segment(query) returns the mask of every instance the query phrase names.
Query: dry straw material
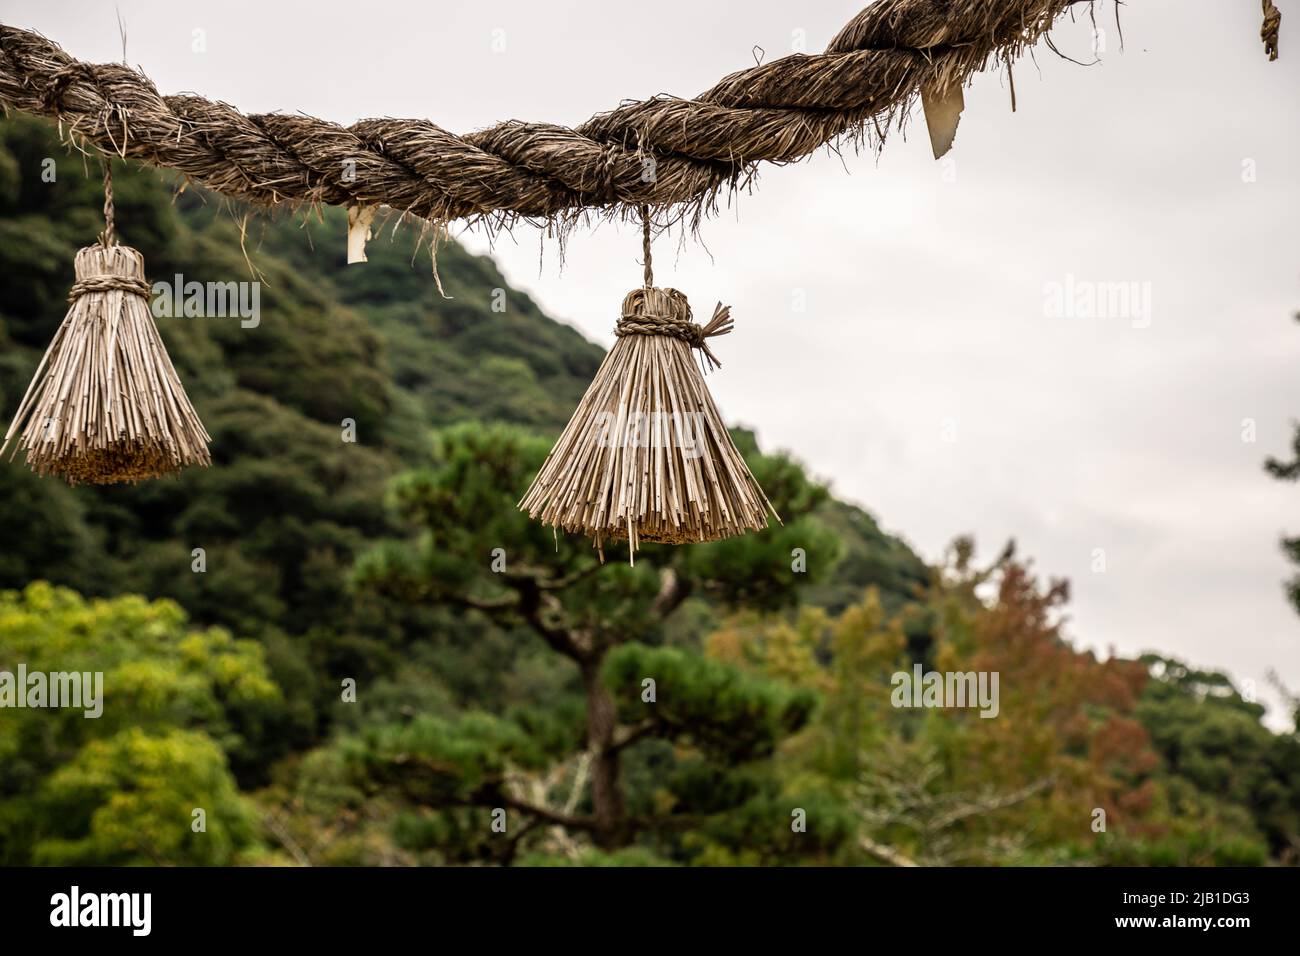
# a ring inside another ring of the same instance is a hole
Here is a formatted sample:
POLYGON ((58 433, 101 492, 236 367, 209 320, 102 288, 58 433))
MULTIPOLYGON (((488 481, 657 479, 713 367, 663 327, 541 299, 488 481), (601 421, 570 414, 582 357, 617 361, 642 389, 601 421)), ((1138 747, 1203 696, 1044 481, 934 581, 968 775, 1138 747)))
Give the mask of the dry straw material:
POLYGON ((191 464, 209 465, 208 435, 191 404, 169 358, 148 307, 150 287, 145 279, 143 258, 136 250, 116 244, 97 244, 79 250, 75 263, 76 280, 69 297, 71 306, 41 362, 5 438, 0 454, 25 448, 28 465, 40 475, 56 475, 73 484, 132 482, 174 473, 191 464))
MULTIPOLYGON (((745 188, 760 162, 789 163, 845 139, 879 148, 890 129, 901 125, 923 91, 951 91, 986 67, 1006 68, 1069 11, 1096 12, 1087 0, 877 0, 850 20, 822 53, 788 55, 733 73, 692 99, 665 95, 623 104, 572 129, 548 123, 509 121, 462 136, 422 119, 374 118, 343 126, 296 112, 245 115, 226 104, 194 95, 161 95, 146 76, 122 64, 85 64, 35 32, 0 24, 0 106, 59 118, 73 133, 109 152, 178 170, 189 178, 228 197, 263 206, 322 203, 355 207, 377 205, 438 223, 460 218, 507 226, 519 218, 553 220, 563 229, 586 213, 631 219, 639 205, 650 204, 660 222, 694 226, 714 207, 720 190, 745 188)), ((1276 9, 1266 0, 1267 34, 1276 37, 1276 9)))
POLYGON ((677 290, 647 286, 628 293, 616 329, 617 341, 602 363, 592 383, 520 505, 532 517, 563 530, 590 536, 602 556, 605 541, 627 539, 631 561, 641 542, 681 543, 711 541, 765 528, 774 510, 735 446, 704 381, 701 363, 719 365, 705 340, 731 332, 730 308, 719 305, 707 325, 694 324, 687 298, 677 290), (692 348, 701 351, 700 364, 692 356, 692 348))

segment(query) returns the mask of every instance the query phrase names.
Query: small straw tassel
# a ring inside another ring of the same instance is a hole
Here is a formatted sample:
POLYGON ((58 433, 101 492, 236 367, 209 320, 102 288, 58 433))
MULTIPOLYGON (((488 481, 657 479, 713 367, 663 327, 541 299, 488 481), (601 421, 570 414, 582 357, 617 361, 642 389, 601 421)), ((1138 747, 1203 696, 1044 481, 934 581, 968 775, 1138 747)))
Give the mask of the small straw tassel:
POLYGON ((1 457, 17 435, 16 447, 26 448, 28 466, 41 475, 58 475, 72 484, 133 482, 174 473, 191 464, 210 465, 209 437, 192 406, 168 356, 147 304, 151 288, 145 279, 143 259, 139 251, 113 243, 111 213, 102 243, 79 250, 75 262, 76 281, 69 295, 71 307, 42 360, 0 448, 1 457))
POLYGON ((731 332, 730 309, 719 304, 707 326, 694 325, 687 298, 678 290, 653 288, 647 267, 647 286, 628 293, 615 332, 618 338, 519 507, 548 525, 591 536, 603 559, 603 541, 628 538, 631 561, 640 542, 678 543, 711 541, 766 528, 768 511, 780 520, 736 448, 690 351, 694 347, 711 367, 720 364, 704 340, 731 332))

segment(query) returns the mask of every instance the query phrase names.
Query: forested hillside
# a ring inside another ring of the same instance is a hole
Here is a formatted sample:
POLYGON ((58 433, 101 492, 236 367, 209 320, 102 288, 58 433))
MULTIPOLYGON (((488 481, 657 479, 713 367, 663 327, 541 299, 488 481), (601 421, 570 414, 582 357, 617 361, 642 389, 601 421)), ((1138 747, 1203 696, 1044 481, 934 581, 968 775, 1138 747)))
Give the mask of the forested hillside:
MULTIPOLYGON (((1226 679, 1162 660, 1101 662, 1073 650, 1058 629, 1065 586, 1043 582, 1012 552, 982 567, 962 541, 942 568, 928 568, 904 542, 746 430, 735 437, 786 522, 757 536, 684 549, 649 546, 634 569, 532 524, 513 507, 601 361, 602 350, 510 288, 491 261, 449 242, 439 249, 440 295, 413 228, 375 236, 366 265, 345 266, 343 212, 255 217, 157 173, 117 164, 114 183, 121 240, 141 250, 152 281, 261 282, 257 325, 234 316, 158 318, 171 357, 212 438, 213 467, 135 486, 74 487, 30 475, 20 461, 0 464, 0 665, 104 671, 105 718, 0 710, 0 863, 768 863, 1295 862, 1300 849, 1300 741, 1270 732, 1226 679), (890 674, 914 665, 1002 673, 1001 716, 891 707, 890 674), (207 832, 190 831, 194 806, 208 809, 207 832), (659 698, 644 701, 644 678, 654 677, 659 698)), ((10 117, 0 124, 0 406, 6 426, 65 310, 74 253, 100 230, 100 176, 40 121, 10 117)))

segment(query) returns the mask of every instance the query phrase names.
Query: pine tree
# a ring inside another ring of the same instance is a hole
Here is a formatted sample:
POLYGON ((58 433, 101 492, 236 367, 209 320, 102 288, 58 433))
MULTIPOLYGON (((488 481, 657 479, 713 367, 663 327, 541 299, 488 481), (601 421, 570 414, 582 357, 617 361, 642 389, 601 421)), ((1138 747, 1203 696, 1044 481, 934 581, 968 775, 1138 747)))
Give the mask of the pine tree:
MULTIPOLYGON (((471 806, 502 809, 526 821, 507 830, 518 835, 497 858, 513 856, 522 837, 543 826, 569 839, 581 834, 606 852, 699 822, 756 797, 746 766, 771 754, 781 740, 803 725, 814 706, 814 695, 706 658, 690 646, 666 646, 666 627, 690 598, 700 607, 780 607, 794 600, 800 586, 835 560, 836 539, 807 517, 828 495, 787 458, 750 455, 752 467, 786 522, 757 535, 685 548, 647 546, 631 568, 607 543, 604 565, 587 542, 557 537, 519 512, 514 502, 546 455, 546 443, 512 427, 464 425, 438 433, 430 466, 399 478, 391 494, 396 513, 413 529, 413 540, 388 543, 367 555, 358 567, 359 584, 402 605, 452 605, 507 629, 528 631, 573 666, 582 701, 581 726, 565 725, 562 705, 504 714, 471 713, 449 718, 426 715, 372 733, 355 747, 371 785, 396 789, 419 805, 444 809, 471 806), (632 807, 623 759, 638 744, 648 751, 637 775, 661 793, 648 800, 642 787, 632 807), (568 798, 546 780, 556 765, 573 769, 562 775, 568 798), (804 548, 809 572, 796 571, 791 552, 804 548), (521 770, 534 786, 521 785, 521 770)), ((789 825, 789 810, 773 828, 789 825)))

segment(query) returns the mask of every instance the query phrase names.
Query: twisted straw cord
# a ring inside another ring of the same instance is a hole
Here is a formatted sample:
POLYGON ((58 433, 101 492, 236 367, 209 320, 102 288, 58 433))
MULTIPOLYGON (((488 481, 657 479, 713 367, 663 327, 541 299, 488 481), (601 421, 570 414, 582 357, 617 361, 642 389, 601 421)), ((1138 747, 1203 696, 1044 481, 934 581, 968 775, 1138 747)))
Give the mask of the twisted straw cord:
POLYGON ((67 301, 71 303, 83 295, 93 292, 103 292, 118 290, 148 298, 152 292, 152 288, 146 280, 113 274, 88 276, 74 283, 70 290, 67 301))
POLYGON ((652 241, 650 215, 648 205, 642 204, 640 209, 643 231, 643 278, 644 288, 649 289, 653 287, 652 251, 651 247, 652 241))
POLYGON ((675 338, 700 351, 707 368, 721 367, 721 362, 707 345, 707 338, 729 334, 735 325, 730 315, 730 307, 718 303, 710 321, 703 326, 692 321, 692 313, 686 297, 678 290, 646 288, 631 291, 624 299, 622 314, 614 329, 615 337, 622 338, 629 335, 667 336, 675 338))
POLYGON ((121 64, 86 64, 34 32, 0 25, 0 105, 63 120, 101 149, 173 169, 225 196, 263 205, 283 203, 380 204, 436 221, 475 216, 573 218, 588 208, 633 215, 642 204, 665 208, 695 204, 697 217, 723 184, 735 187, 761 161, 790 163, 845 134, 859 134, 867 120, 891 119, 907 109, 923 85, 961 83, 987 63, 1008 60, 1038 39, 1075 0, 880 0, 849 21, 823 54, 790 56, 734 73, 694 100, 662 96, 621 106, 574 128, 512 121, 460 137, 423 120, 365 119, 347 128, 305 115, 245 115, 225 104, 190 95, 161 96, 147 77, 121 64))
POLYGON ((101 162, 103 170, 104 192, 104 197, 103 213, 105 221, 105 228, 100 237, 101 244, 106 247, 112 246, 116 242, 115 233, 115 223, 114 200, 111 166, 111 160, 108 155, 102 155, 101 162))

